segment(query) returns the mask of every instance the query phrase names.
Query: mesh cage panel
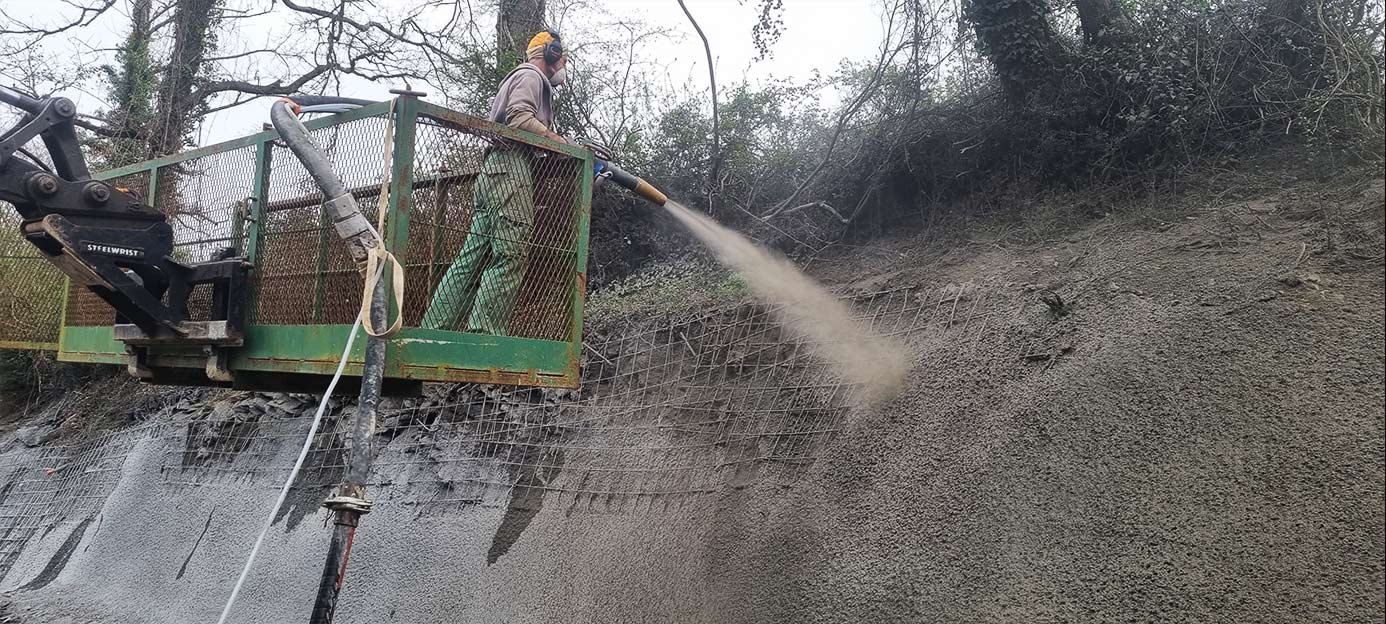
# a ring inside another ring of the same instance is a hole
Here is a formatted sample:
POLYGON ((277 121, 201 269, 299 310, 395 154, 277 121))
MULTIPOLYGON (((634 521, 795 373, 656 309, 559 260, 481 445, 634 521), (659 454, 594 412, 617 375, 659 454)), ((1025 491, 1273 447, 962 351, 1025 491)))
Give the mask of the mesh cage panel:
POLYGON ((408 259, 404 260, 406 268, 406 299, 404 307, 405 323, 415 327, 421 323, 435 291, 452 261, 460 250, 468 232, 474 211, 475 180, 481 168, 485 144, 478 137, 449 128, 433 125, 419 125, 416 132, 416 155, 413 173, 415 182, 411 194, 410 222, 408 259))
POLYGON ((59 336, 61 312, 64 298, 63 275, 21 235, 19 214, 7 204, 0 203, 0 345, 31 348, 54 348, 59 336))
POLYGON ((204 262, 215 259, 224 252, 242 252, 246 246, 245 238, 247 211, 254 194, 256 148, 251 145, 187 160, 162 167, 158 170, 159 177, 154 205, 166 215, 174 233, 174 259, 186 263, 204 262))
POLYGON ((420 117, 415 136, 414 183, 411 198, 405 324, 454 331, 467 331, 560 341, 572 341, 574 296, 577 286, 579 192, 578 159, 504 141, 481 128, 427 115, 420 117))
MULTIPOLYGON (((255 274, 256 301, 249 318, 251 323, 267 325, 350 324, 355 320, 364 283, 360 273, 326 217, 321 205, 325 199, 302 164, 283 143, 275 143, 271 149, 265 216, 255 274)), ((382 165, 383 142, 387 119, 383 116, 358 119, 311 131, 312 140, 325 152, 342 182, 358 201, 362 212, 373 224, 377 222, 379 192, 384 173, 382 165)))
MULTIPOLYGON (((247 246, 248 212, 253 201, 256 166, 256 148, 252 145, 186 160, 160 168, 154 204, 167 216, 174 233, 173 258, 178 261, 189 264, 244 254, 247 246)), ((208 284, 194 287, 188 298, 188 310, 191 321, 211 319, 211 289, 208 284)))

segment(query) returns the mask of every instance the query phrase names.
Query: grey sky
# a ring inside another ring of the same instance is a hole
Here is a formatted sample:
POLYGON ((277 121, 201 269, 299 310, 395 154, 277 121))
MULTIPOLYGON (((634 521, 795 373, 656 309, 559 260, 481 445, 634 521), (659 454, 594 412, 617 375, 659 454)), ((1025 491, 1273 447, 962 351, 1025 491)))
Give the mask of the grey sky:
MULTIPOLYGON (((864 0, 784 0, 784 32, 773 59, 752 64, 755 53, 750 31, 758 16, 756 0, 687 0, 688 5, 710 39, 717 66, 719 84, 726 85, 744 78, 759 83, 779 77, 803 81, 816 70, 828 75, 845 59, 857 61, 871 57, 882 37, 878 4, 864 0)), ((702 45, 675 0, 606 0, 592 3, 613 15, 638 17, 652 25, 671 29, 679 34, 663 49, 648 50, 667 59, 669 82, 677 86, 689 82, 701 90, 706 86, 706 63, 702 45)), ((264 98, 208 117, 199 130, 198 142, 204 145, 254 132, 266 118, 271 98, 264 98)), ((120 15, 107 18, 63 43, 71 50, 112 46, 123 37, 127 0, 120 0, 120 15)), ((57 0, 0 0, 0 6, 8 13, 43 23, 57 0)), ((383 100, 396 84, 376 84, 350 77, 343 82, 343 95, 383 100)), ((252 29, 243 27, 240 36, 270 41, 294 36, 286 27, 274 21, 260 21, 252 29)), ((583 39, 584 15, 571 12, 565 20, 565 38, 571 42, 583 39)), ((103 105, 88 93, 66 93, 75 99, 83 111, 92 112, 103 105)), ((386 11, 393 0, 382 0, 379 4, 386 11)), ((494 27, 490 23, 479 26, 487 33, 494 27)))

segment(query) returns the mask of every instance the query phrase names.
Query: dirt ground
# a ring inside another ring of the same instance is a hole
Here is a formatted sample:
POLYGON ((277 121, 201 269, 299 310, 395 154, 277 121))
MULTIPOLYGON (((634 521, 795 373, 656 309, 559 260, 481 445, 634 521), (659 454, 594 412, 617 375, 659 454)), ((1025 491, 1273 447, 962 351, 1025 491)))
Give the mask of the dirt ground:
MULTIPOLYGON (((432 621, 505 622, 878 622, 1379 621, 1386 606, 1386 467, 1386 265, 1382 256, 1386 198, 1380 173, 1294 180, 1272 170, 1227 174, 1216 193, 1065 195, 1023 199, 1027 210, 908 232, 864 247, 841 246, 812 260, 810 271, 843 293, 892 286, 952 284, 1007 292, 974 312, 986 323, 974 341, 912 344, 916 361, 904 393, 843 433, 796 488, 734 487, 704 505, 634 515, 573 515, 547 505, 500 560, 486 561, 485 541, 439 544, 436 526, 487 525, 486 510, 363 534, 358 595, 343 605, 345 622, 432 621), (371 553, 409 553, 408 563, 371 553)), ((0 598, 0 623, 127 622, 115 602, 74 595, 83 578, 58 576, 53 585, 0 598)))

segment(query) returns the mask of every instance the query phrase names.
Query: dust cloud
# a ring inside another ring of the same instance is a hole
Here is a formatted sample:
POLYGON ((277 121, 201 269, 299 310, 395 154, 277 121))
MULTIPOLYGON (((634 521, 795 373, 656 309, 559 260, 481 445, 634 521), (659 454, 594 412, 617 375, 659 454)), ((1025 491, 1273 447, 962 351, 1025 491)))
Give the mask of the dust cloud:
POLYGON ((672 215, 713 251, 722 263, 739 273, 757 295, 772 303, 781 304, 775 313, 782 324, 805 341, 842 379, 861 387, 863 402, 868 406, 889 399, 898 392, 910 367, 903 349, 854 320, 848 306, 799 270, 784 257, 765 250, 707 216, 692 211, 672 200, 664 205, 672 215))

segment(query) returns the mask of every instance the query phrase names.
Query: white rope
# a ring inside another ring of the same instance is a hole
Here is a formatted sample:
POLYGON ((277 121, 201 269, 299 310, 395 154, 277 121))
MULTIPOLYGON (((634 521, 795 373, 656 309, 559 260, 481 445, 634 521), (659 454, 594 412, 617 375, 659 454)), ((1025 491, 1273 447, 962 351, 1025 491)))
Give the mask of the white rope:
POLYGON ((366 221, 367 228, 371 230, 376 242, 370 253, 364 272, 366 276, 361 310, 356 317, 334 375, 325 392, 316 412, 303 446, 255 543, 217 623, 224 624, 232 609, 235 601, 247 578, 264 540, 286 498, 289 491, 309 452, 332 393, 343 374, 357 330, 362 328, 363 319, 367 319, 364 330, 373 337, 387 337, 399 329, 403 316, 398 307, 394 325, 381 334, 374 333, 373 323, 369 322, 369 308, 374 292, 374 285, 382 278, 387 264, 392 264, 396 306, 402 306, 404 279, 401 265, 385 248, 382 234, 385 230, 392 159, 395 101, 391 100, 383 147, 384 155, 384 170, 378 207, 378 227, 373 227, 366 221))
MULTIPOLYGON (((292 485, 306 458, 319 427, 332 393, 343 374, 357 331, 362 325, 362 317, 359 313, 349 335, 335 373, 325 392, 316 412, 302 448, 294 465, 280 492, 263 528, 258 536, 242 571, 216 624, 225 624, 237 597, 247 578, 264 540, 285 500, 292 485)), ((378 269, 376 279, 380 279, 378 269)))

